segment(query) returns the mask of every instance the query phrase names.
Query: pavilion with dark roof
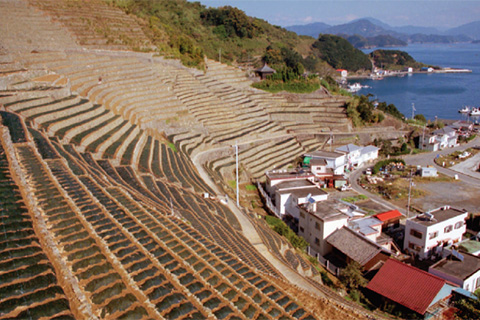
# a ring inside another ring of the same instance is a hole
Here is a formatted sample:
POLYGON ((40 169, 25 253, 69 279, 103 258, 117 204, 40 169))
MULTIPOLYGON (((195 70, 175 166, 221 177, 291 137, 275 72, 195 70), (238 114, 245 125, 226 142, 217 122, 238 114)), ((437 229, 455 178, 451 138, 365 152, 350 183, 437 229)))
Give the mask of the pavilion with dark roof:
POLYGON ((445 301, 450 297, 453 287, 445 280, 441 278, 409 265, 403 263, 394 259, 388 259, 382 267, 368 284, 366 288, 389 300, 394 302, 427 318, 436 314, 440 314, 446 305, 445 301))
POLYGON ((258 69, 254 70, 254 71, 262 80, 266 79, 266 77, 275 73, 276 73, 276 70, 273 69, 266 64, 268 63, 265 63, 264 66, 258 69))

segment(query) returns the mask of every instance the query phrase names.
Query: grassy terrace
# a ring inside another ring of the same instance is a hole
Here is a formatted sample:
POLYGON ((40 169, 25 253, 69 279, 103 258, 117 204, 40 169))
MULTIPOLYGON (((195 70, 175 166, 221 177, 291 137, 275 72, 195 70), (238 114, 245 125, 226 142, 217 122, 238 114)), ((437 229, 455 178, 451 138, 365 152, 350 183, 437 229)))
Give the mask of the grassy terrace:
POLYGON ((151 136, 148 136, 147 141, 141 153, 138 168, 139 168, 141 172, 143 172, 147 173, 151 171, 149 162, 150 162, 152 147, 153 140, 151 136))
POLYGON ((19 116, 15 115, 15 114, 3 111, 0 111, 0 115, 2 119, 2 124, 8 127, 9 129, 12 140, 12 142, 16 143, 27 142, 26 134, 26 130, 24 125, 19 116))
MULTIPOLYGON (((88 123, 88 122, 92 121, 92 118, 88 118, 84 120, 77 122, 67 126, 60 129, 55 133, 60 139, 63 139, 69 130, 76 128, 88 123)), ((109 110, 105 110, 97 116, 95 117, 98 118, 99 118, 111 112, 109 110)))
POLYGON ((46 316, 48 317, 61 316, 65 319, 74 319, 64 292, 58 283, 53 266, 39 245, 40 241, 34 231, 32 219, 26 207, 18 187, 10 176, 8 161, 2 145, 0 143, 0 209, 0 233, 1 237, 0 244, 0 264, 2 289, 0 291, 0 309, 4 316, 21 318, 46 316), (18 314, 15 309, 19 307, 24 309, 18 314))
MULTIPOLYGON (((98 147, 104 142, 108 139, 116 132, 129 123, 128 119, 123 121, 123 122, 106 133, 91 143, 86 147, 86 151, 89 152, 96 152, 98 147)), ((113 119, 112 120, 112 121, 116 119, 117 118, 113 119)))
POLYGON ((130 165, 132 162, 133 153, 135 148, 144 132, 142 129, 130 143, 126 149, 122 157, 121 162, 122 165, 130 165))
MULTIPOLYGON (((120 115, 115 115, 115 116, 87 130, 85 130, 78 134, 74 136, 71 140, 71 142, 77 145, 80 145, 83 138, 92 133, 99 130, 110 123, 117 119, 121 117, 120 115)), ((103 113, 103 114, 99 116, 99 117, 105 114, 107 113, 103 113)))
POLYGON ((121 137, 105 150, 103 157, 108 159, 112 159, 117 151, 130 134, 134 131, 137 126, 136 125, 132 125, 121 137))

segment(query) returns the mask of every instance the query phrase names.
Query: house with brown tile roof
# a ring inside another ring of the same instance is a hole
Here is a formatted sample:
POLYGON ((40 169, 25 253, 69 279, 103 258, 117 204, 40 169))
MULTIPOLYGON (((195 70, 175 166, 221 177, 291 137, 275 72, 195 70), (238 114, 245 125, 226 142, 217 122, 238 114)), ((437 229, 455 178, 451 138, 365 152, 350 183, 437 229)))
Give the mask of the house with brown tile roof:
POLYGON ((347 227, 340 228, 331 234, 326 238, 326 242, 333 247, 332 254, 344 262, 345 265, 353 261, 357 262, 363 267, 365 271, 369 271, 377 269, 381 266, 381 262, 387 260, 390 256, 390 252, 379 245, 347 227))

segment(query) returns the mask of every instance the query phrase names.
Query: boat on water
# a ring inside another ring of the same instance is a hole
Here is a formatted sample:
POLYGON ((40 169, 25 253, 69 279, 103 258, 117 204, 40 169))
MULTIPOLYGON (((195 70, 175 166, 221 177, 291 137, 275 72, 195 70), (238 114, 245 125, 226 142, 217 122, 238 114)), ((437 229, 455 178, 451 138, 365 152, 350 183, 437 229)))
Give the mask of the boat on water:
POLYGON ((369 87, 365 85, 361 85, 360 83, 355 83, 351 85, 348 85, 348 87, 347 91, 351 93, 353 93, 357 92, 363 88, 367 88, 369 87))
POLYGON ((463 113, 466 114, 470 113, 470 107, 466 106, 462 107, 464 108, 458 110, 459 113, 463 113))
POLYGON ((475 108, 476 107, 472 108, 472 109, 469 114, 471 116, 480 116, 480 108, 475 108))

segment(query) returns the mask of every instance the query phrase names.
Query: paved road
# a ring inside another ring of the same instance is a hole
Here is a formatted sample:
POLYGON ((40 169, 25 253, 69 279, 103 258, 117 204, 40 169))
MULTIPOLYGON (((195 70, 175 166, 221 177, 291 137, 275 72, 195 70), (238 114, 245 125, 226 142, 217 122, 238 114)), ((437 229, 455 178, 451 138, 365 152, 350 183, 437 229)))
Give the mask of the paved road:
POLYGON ((423 166, 432 165, 441 173, 451 177, 458 175, 459 179, 464 182, 473 186, 480 187, 480 179, 477 178, 475 173, 471 172, 465 168, 461 167, 451 168, 444 168, 434 163, 434 158, 438 155, 444 155, 452 153, 456 151, 461 151, 470 147, 480 144, 480 137, 478 137, 466 144, 461 145, 453 148, 449 148, 439 151, 435 152, 423 153, 415 155, 411 155, 404 157, 404 159, 407 165, 419 165, 423 166))
MULTIPOLYGON (((460 180, 473 186, 480 187, 480 174, 472 172, 468 169, 475 164, 463 162, 465 165, 458 165, 451 168, 444 168, 435 164, 434 160, 437 155, 444 155, 463 150, 480 144, 480 137, 478 137, 466 144, 451 148, 446 149, 436 152, 423 153, 415 155, 410 155, 403 157, 407 165, 419 165, 423 166, 432 165, 441 173, 451 177, 458 176, 460 180)), ((373 201, 382 205, 388 210, 396 209, 406 216, 406 208, 401 208, 387 201, 380 196, 369 192, 361 187, 357 182, 358 179, 364 170, 368 165, 354 170, 349 176, 352 187, 356 192, 366 195, 373 201)), ((480 154, 476 157, 469 161, 471 162, 476 162, 480 154)))
POLYGON ((349 179, 353 190, 361 194, 363 194, 369 197, 369 199, 385 207, 386 211, 395 209, 400 211, 402 214, 406 215, 406 208, 402 208, 395 205, 387 201, 380 196, 369 192, 361 187, 357 182, 360 176, 363 172, 366 167, 370 166, 368 165, 358 168, 349 175, 349 179))

